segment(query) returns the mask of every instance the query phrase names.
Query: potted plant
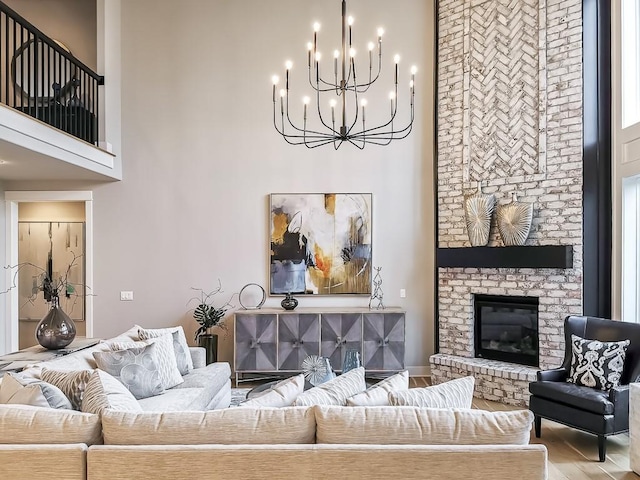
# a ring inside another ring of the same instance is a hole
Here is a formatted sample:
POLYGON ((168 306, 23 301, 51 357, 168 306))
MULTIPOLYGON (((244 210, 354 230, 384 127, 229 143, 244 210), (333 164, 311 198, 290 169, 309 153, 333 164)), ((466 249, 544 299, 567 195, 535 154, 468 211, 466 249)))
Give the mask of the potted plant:
POLYGON ((198 341, 199 346, 205 348, 207 365, 217 361, 218 341, 218 335, 211 330, 216 327, 224 330, 228 329, 224 322, 224 317, 227 311, 233 307, 229 301, 220 306, 215 306, 215 296, 222 292, 221 284, 219 280, 219 287, 211 292, 207 292, 202 289, 191 288, 199 292, 199 296, 190 300, 199 302, 193 311, 193 317, 200 326, 196 331, 194 339, 198 341))

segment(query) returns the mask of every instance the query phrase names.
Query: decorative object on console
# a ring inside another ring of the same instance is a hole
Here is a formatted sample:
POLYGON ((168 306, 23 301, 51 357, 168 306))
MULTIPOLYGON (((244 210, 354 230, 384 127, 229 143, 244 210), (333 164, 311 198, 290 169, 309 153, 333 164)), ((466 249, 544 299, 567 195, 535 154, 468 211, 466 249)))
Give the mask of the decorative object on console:
POLYGON ((301 367, 305 378, 312 386, 317 386, 330 380, 335 377, 328 358, 315 355, 310 355, 303 360, 301 367))
POLYGON ((376 272, 373 280, 374 288, 373 293, 369 301, 369 308, 382 309, 384 309, 383 300, 382 282, 381 273, 381 267, 374 267, 375 272, 376 272), (378 305, 372 306, 373 301, 377 299, 378 305))
POLYGON ((517 195, 514 191, 512 195, 512 200, 510 204, 498 206, 496 215, 498 230, 505 246, 520 246, 524 245, 529 234, 532 222, 533 214, 533 203, 517 202, 517 195))
POLYGON ((283 309, 290 311, 294 310, 298 305, 298 300, 294 298, 291 294, 292 293, 287 293, 284 299, 281 301, 281 305, 283 309))
POLYGON ((249 283, 243 286, 238 295, 238 301, 241 307, 245 310, 253 310, 262 308, 266 300, 266 292, 262 286, 256 283, 249 283), (260 290, 261 294, 261 300, 253 306, 246 306, 243 302, 242 295, 248 287, 256 287, 260 290))
MULTIPOLYGON (((320 24, 315 22, 313 42, 308 44, 308 77, 312 88, 317 94, 318 104, 325 93, 337 95, 329 102, 331 109, 331 120, 324 118, 318 105, 319 120, 310 129, 307 123, 307 109, 311 98, 303 97, 303 122, 301 127, 292 123, 289 111, 289 99, 290 71, 293 65, 291 61, 286 62, 286 73, 285 88, 279 91, 281 122, 277 120, 276 90, 280 79, 273 75, 273 104, 274 126, 289 144, 304 145, 309 148, 327 145, 331 145, 337 150, 345 141, 363 150, 366 144, 387 145, 393 140, 405 138, 411 132, 414 116, 415 75, 418 69, 414 66, 410 68, 411 77, 409 85, 410 121, 402 128, 393 128, 396 119, 398 96, 398 66, 401 56, 395 55, 395 85, 389 96, 391 104, 391 113, 389 118, 381 124, 373 127, 366 125, 365 118, 366 99, 360 97, 360 112, 358 108, 358 95, 363 94, 380 76, 382 61, 382 37, 384 30, 378 27, 376 44, 368 42, 368 79, 359 83, 356 77, 355 49, 351 46, 353 17, 347 17, 346 0, 342 0, 342 39, 341 50, 335 50, 333 58, 333 75, 329 81, 321 76, 320 71, 321 54, 319 50, 317 40, 320 24), (340 123, 337 128, 335 110, 339 100, 341 104, 340 123), (377 50, 377 68, 373 67, 374 49, 377 50), (355 111, 354 119, 347 119, 347 111, 355 111), (354 128, 361 117, 362 129, 354 128)), ((361 71, 367 71, 366 65, 361 71)))
POLYGON ((372 194, 328 194, 270 194, 270 294, 319 295, 334 294, 371 294, 371 261, 372 243, 371 214, 372 194))
POLYGON ((201 289, 191 288, 200 292, 200 296, 192 298, 190 302, 195 300, 199 303, 193 312, 193 318, 197 321, 200 326, 195 333, 195 337, 198 341, 200 346, 206 349, 206 364, 217 362, 218 338, 217 334, 210 333, 213 327, 218 327, 226 331, 227 326, 224 323, 224 314, 234 306, 228 301, 218 308, 213 304, 215 295, 222 293, 221 283, 218 279, 218 288, 208 293, 201 289))
POLYGON ((346 351, 342 367, 342 373, 345 373, 353 369, 361 367, 360 354, 358 350, 351 349, 346 351))
POLYGON ((465 197, 464 205, 466 226, 470 242, 472 246, 484 246, 488 244, 491 224, 491 218, 496 205, 496 198, 493 194, 488 195, 482 194, 481 187, 481 182, 477 183, 477 192, 471 195, 465 197))

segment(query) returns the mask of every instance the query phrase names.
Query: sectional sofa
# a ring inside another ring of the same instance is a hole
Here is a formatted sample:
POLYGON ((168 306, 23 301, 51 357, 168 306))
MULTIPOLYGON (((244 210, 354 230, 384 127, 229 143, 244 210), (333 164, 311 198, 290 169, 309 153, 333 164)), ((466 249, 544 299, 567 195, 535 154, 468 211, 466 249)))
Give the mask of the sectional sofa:
MULTIPOLYGON (((308 406, 278 408, 262 407, 227 408, 230 399, 229 364, 205 365, 201 349, 191 348, 195 369, 184 377, 184 383, 155 398, 139 401, 144 411, 133 412, 107 409, 99 415, 71 410, 42 408, 23 405, 0 405, 0 480, 55 477, 66 480, 175 479, 185 478, 216 479, 327 479, 332 478, 373 479, 417 479, 472 478, 480 480, 521 478, 540 480, 547 478, 547 451, 543 445, 529 445, 532 414, 526 410, 511 412, 487 412, 478 410, 391 406, 370 407, 308 406)), ((27 372, 36 377, 43 368, 70 370, 95 367, 92 353, 108 347, 98 344, 93 351, 89 349, 52 361, 36 365, 27 372)), ((133 329, 114 340, 127 341, 136 335, 133 329)))

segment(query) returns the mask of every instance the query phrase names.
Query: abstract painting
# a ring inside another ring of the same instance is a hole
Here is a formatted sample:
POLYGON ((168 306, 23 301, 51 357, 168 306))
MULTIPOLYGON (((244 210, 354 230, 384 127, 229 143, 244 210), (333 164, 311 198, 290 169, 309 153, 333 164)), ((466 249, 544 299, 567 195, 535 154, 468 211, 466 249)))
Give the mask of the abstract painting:
POLYGON ((372 194, 271 194, 270 199, 270 294, 309 294, 313 295, 354 294, 371 294, 371 265, 372 245, 371 214, 372 194))

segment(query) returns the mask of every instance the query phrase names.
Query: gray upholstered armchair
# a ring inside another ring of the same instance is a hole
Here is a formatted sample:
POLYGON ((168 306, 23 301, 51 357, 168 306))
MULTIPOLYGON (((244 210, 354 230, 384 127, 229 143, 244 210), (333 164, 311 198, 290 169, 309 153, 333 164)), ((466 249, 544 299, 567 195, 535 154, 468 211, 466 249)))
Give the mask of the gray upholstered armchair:
POLYGON ((594 434, 598 436, 599 460, 604 462, 606 454, 606 437, 628 431, 629 427, 629 383, 640 381, 640 324, 628 323, 592 317, 569 316, 565 320, 565 356, 562 366, 556 369, 537 372, 537 382, 530 383, 529 388, 531 394, 529 407, 536 417, 534 422, 536 437, 541 436, 541 418, 549 419, 594 434), (570 371, 572 353, 571 334, 584 338, 610 342, 630 340, 626 353, 620 385, 607 391, 578 385, 566 381, 570 371))

